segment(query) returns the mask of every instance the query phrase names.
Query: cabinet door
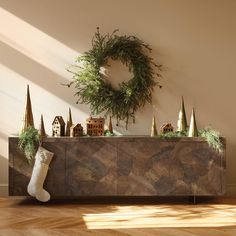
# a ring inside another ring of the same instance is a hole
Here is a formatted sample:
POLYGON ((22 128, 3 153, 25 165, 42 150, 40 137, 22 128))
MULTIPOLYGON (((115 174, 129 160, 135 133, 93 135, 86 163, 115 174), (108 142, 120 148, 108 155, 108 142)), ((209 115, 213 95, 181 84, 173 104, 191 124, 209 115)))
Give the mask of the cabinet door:
POLYGON ((104 195, 102 196, 116 195, 116 157, 117 159, 116 143, 112 142, 108 139, 91 138, 91 139, 85 138, 87 139, 80 139, 79 141, 73 142, 68 143, 66 150, 66 171, 67 191, 69 195, 76 196, 89 196, 104 195))
MULTIPOLYGON (((23 152, 18 148, 18 138, 9 138, 9 196, 24 196, 28 195, 27 191, 27 187, 29 183, 32 173, 33 165, 29 165, 27 162, 23 152)), ((50 193, 52 197, 55 196, 66 196, 65 179, 65 142, 58 142, 53 139, 51 141, 47 141, 43 143, 43 147, 54 153, 54 156, 50 165, 47 176, 44 183, 44 188, 50 193)))
POLYGON ((19 149, 18 144, 18 138, 12 137, 10 137, 9 140, 9 196, 24 196, 28 195, 27 192, 27 186, 29 182, 31 177, 32 168, 33 167, 28 164, 24 155, 22 151, 19 149))
POLYGON ((118 150, 117 166, 118 166, 117 170, 118 174, 117 183, 117 189, 118 195, 142 196, 163 195, 169 195, 175 191, 176 185, 176 178, 171 173, 171 159, 175 145, 173 143, 165 142, 158 141, 157 139, 143 138, 138 139, 130 140, 120 142, 118 150))
POLYGON ((45 181, 44 188, 50 193, 52 197, 57 196, 65 196, 67 195, 66 182, 66 167, 65 163, 66 153, 66 148, 67 142, 64 142, 59 139, 55 138, 53 140, 46 142, 43 143, 43 147, 44 147, 48 150, 54 153, 53 159, 52 160, 49 166, 47 177, 45 181))
POLYGON ((226 155, 221 155, 209 146, 207 142, 203 141, 190 141, 188 142, 183 142, 178 146, 176 146, 176 159, 180 160, 183 170, 184 175, 183 178, 184 183, 188 184, 191 188, 191 195, 198 195, 202 196, 206 195, 207 196, 211 195, 215 196, 224 194, 224 188, 225 168, 223 165, 223 161, 226 155))

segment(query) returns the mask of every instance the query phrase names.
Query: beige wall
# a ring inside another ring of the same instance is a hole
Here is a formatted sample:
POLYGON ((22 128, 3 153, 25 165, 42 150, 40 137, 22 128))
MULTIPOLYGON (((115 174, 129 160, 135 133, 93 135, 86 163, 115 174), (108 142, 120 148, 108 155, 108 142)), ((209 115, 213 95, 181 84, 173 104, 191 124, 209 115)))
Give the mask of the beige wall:
MULTIPOLYGON (((91 48, 91 38, 97 26, 101 27, 101 32, 106 33, 118 28, 120 34, 135 35, 150 45, 153 49, 152 58, 164 65, 164 69, 162 82, 163 90, 156 89, 153 95, 153 105, 146 105, 137 115, 135 125, 130 125, 128 132, 123 126, 117 129, 120 133, 129 134, 149 134, 151 119, 154 112, 157 116, 158 127, 164 122, 170 121, 176 126, 180 97, 184 95, 188 119, 193 105, 196 110, 197 123, 200 128, 210 124, 227 138, 227 175, 228 193, 236 195, 236 134, 235 130, 236 112, 235 106, 236 96, 235 90, 236 86, 236 1, 231 0, 98 0, 20 0, 0 0, 0 110, 0 193, 5 192, 8 181, 7 161, 8 155, 8 136, 17 133, 20 127, 24 105, 26 84, 30 84, 33 109, 36 125, 38 125, 40 114, 44 113, 47 132, 51 133, 51 123, 55 115, 63 115, 66 120, 68 107, 71 106, 74 121, 84 122, 89 113, 88 107, 75 104, 74 91, 59 84, 69 80, 71 76, 63 69, 74 61, 75 56, 91 48)), ((119 77, 118 71, 125 68, 118 63, 113 63, 110 74, 114 74, 115 85, 119 77)))

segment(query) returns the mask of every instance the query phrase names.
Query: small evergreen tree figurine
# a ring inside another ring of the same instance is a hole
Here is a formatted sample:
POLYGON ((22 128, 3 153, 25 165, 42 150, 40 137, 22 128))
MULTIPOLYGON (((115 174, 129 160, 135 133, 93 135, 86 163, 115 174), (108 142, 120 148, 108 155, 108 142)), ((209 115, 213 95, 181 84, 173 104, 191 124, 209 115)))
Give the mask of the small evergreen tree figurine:
POLYGON ((42 138, 47 136, 45 130, 43 118, 43 115, 41 115, 41 117, 39 129, 39 137, 42 138))
POLYGON ((155 117, 154 115, 153 117, 151 131, 151 136, 153 137, 158 135, 156 124, 155 117))
POLYGON ((184 103, 183 95, 182 97, 181 104, 179 114, 177 125, 177 131, 180 132, 185 132, 187 129, 187 122, 184 103))
POLYGON ((109 122, 108 129, 110 133, 113 133, 113 128, 112 124, 111 115, 109 118, 109 122))
POLYGON ((26 102, 24 114, 23 116, 22 125, 21 129, 20 134, 24 133, 27 129, 27 128, 31 127, 34 128, 34 122, 32 108, 30 96, 29 85, 27 85, 27 87, 26 102))
POLYGON ((66 129, 66 136, 70 136, 70 129, 73 125, 71 111, 70 107, 69 109, 69 112, 67 120, 66 129))
POLYGON ((194 137, 198 136, 198 132, 196 123, 195 112, 193 107, 190 121, 189 134, 188 132, 188 137, 194 137))

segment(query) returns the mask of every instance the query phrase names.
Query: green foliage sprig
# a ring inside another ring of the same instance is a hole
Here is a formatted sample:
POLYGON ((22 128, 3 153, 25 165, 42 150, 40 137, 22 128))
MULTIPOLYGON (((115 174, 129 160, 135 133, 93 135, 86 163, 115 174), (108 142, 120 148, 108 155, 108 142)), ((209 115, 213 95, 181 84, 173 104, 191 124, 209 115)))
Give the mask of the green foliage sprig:
POLYGON ((170 132, 159 134, 158 137, 164 139, 174 138, 183 137, 187 137, 187 132, 181 132, 175 131, 177 132, 170 132))
POLYGON ((101 35, 98 28, 92 40, 92 49, 79 56, 76 61, 79 64, 73 65, 66 70, 73 74, 73 79, 69 86, 74 83, 77 90, 75 95, 78 96, 77 103, 81 103, 90 104, 91 112, 96 115, 105 112, 105 116, 109 115, 117 119, 117 125, 119 120, 125 120, 127 125, 130 118, 134 118, 135 112, 147 102, 151 103, 152 97, 152 91, 157 84, 161 87, 155 77, 160 77, 161 66, 154 63, 152 58, 147 55, 146 52, 151 52, 151 48, 141 40, 134 36, 119 36, 115 33, 119 30, 115 30, 112 34, 101 35), (128 70, 133 73, 133 78, 126 82, 121 83, 118 90, 114 89, 101 72, 101 67, 108 64, 108 59, 119 60, 130 69, 128 70), (157 74, 152 67, 157 67, 158 71, 157 74))
POLYGON ((202 137, 208 142, 209 146, 210 146, 214 149, 221 153, 222 151, 223 153, 223 145, 222 141, 220 137, 220 133, 218 131, 214 130, 209 127, 207 127, 198 131, 200 137, 202 137))
MULTIPOLYGON (((198 130, 198 136, 203 138, 208 142, 209 146, 220 153, 223 152, 223 145, 220 134, 218 131, 214 130, 209 127, 208 127, 198 130)), ((159 136, 157 137, 164 139, 179 138, 184 137, 188 137, 188 131, 183 132, 179 132, 178 131, 174 132, 169 132, 157 135, 159 136)))
POLYGON ((115 135, 112 131, 111 133, 108 129, 104 131, 104 136, 111 137, 111 136, 115 136, 115 135))
POLYGON ((38 130, 32 127, 28 127, 24 132, 20 134, 19 139, 19 140, 18 144, 20 148, 24 153, 27 160, 29 164, 32 164, 34 157, 36 153, 36 149, 37 145, 39 142, 39 137, 38 130))

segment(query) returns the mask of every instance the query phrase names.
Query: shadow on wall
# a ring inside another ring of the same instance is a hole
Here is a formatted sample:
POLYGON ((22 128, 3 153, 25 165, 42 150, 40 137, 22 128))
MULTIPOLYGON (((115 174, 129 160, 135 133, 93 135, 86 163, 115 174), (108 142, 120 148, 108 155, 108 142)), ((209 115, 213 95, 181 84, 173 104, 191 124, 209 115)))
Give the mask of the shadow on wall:
MULTIPOLYGON (((0 43, 0 48, 2 55, 0 62, 8 68, 12 70, 19 74, 23 77, 38 85, 42 88, 73 106, 75 105, 76 98, 73 96, 74 92, 73 90, 61 85, 63 83, 68 83, 68 80, 59 75, 40 64, 16 50, 10 47, 4 43, 0 43)), ((83 110, 84 112, 89 113, 88 107, 82 106, 78 108, 83 110)))
MULTIPOLYGON (((6 168, 8 167, 8 157, 0 155, 0 166, 2 166, 6 168)), ((0 179, 0 184, 2 184, 2 182, 0 179)))
MULTIPOLYGON (((3 30, 2 41, 0 44, 0 48, 2 55, 0 63, 11 70, 44 89, 58 98, 72 106, 76 107, 76 110, 81 111, 86 114, 90 114, 89 106, 83 105, 76 105, 77 98, 73 96, 76 91, 72 88, 68 89, 67 87, 60 85, 67 83, 70 79, 72 77, 70 73, 66 72, 65 68, 74 62, 74 58, 71 57, 79 54, 55 39, 42 32, 25 22, 4 10, 0 11, 5 20, 9 19, 9 24, 14 27, 19 26, 22 31, 26 33, 26 37, 22 37, 22 35, 11 30, 3 30), (41 44, 37 37, 42 38, 41 44), (29 43, 24 39, 29 37, 29 43), (40 47, 41 51, 36 47, 40 47)), ((118 132, 126 134, 135 132, 139 134, 148 133, 150 129, 151 118, 153 111, 153 107, 149 105, 145 106, 141 112, 137 113, 136 120, 140 127, 134 126, 128 131, 125 130, 122 123, 120 127, 117 128, 118 132), (151 114, 148 118, 150 122, 146 122, 147 118, 146 114, 151 114)), ((88 44, 87 40, 82 42, 82 46, 88 44)), ((54 109, 58 105, 52 104, 51 105, 54 109)))
POLYGON ((0 131, 0 139, 7 140, 8 138, 7 134, 4 133, 0 131))
MULTIPOLYGON (((89 106, 82 104, 76 104, 77 97, 74 96, 75 92, 74 88, 68 88, 60 84, 64 83, 68 83, 67 79, 59 75, 53 71, 42 65, 18 51, 10 47, 4 43, 0 43, 0 49, 4 56, 0 58, 0 63, 11 70, 47 91, 55 96, 64 102, 68 103, 68 106, 73 107, 77 110, 87 114, 89 116, 90 112, 89 106)), ((149 131, 151 122, 151 115, 150 116, 150 122, 147 123, 145 119, 147 114, 153 114, 153 110, 152 106, 147 104, 143 109, 142 107, 142 112, 137 113, 136 121, 139 125, 139 127, 133 125, 133 129, 142 134, 144 129, 149 131)), ((55 104, 51 104, 52 108, 51 112, 55 109, 55 104)), ((122 132, 131 132, 131 130, 127 131, 123 129, 122 132)), ((34 99, 33 94, 31 94, 32 101, 34 99)), ((33 104, 33 108, 36 107, 34 102, 33 104)), ((23 111, 23 105, 22 107, 22 113, 23 111)), ((113 121, 115 126, 115 119, 114 121, 113 121)), ((45 99, 44 97, 40 99, 45 99)), ((67 111, 67 108, 64 109, 67 111)))

